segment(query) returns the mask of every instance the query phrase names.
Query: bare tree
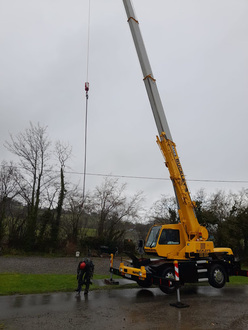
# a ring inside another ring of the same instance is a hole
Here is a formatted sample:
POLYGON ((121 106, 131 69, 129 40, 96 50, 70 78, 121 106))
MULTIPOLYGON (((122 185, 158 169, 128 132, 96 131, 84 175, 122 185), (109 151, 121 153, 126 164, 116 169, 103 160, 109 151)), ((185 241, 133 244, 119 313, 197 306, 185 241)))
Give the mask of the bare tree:
MULTIPOLYGON (((38 123, 35 127, 31 122, 29 127, 23 133, 19 133, 16 137, 11 136, 11 141, 6 143, 5 145, 9 151, 19 157, 19 165, 22 170, 22 175, 19 181, 20 190, 23 197, 27 204, 28 208, 26 239, 26 248, 30 250, 34 249, 36 234, 36 229, 39 206, 41 201, 42 188, 47 184, 46 178, 44 174, 45 170, 49 170, 49 148, 51 143, 48 139, 46 131, 48 127, 43 127, 38 123)), ((47 180, 50 181, 50 176, 47 180)))
POLYGON ((1 165, 0 172, 0 244, 1 246, 4 235, 4 222, 7 215, 7 209, 12 200, 13 200, 18 193, 18 187, 15 179, 17 170, 16 169, 11 162, 9 165, 7 162, 3 161, 1 165))
POLYGON ((77 187, 73 187, 75 188, 67 192, 65 199, 65 210, 63 220, 64 237, 65 235, 68 241, 74 244, 77 244, 80 238, 84 237, 86 233, 88 222, 88 217, 91 213, 91 205, 89 202, 89 196, 86 194, 83 201, 82 193, 77 187))
POLYGON ((109 241, 113 240, 117 240, 123 237, 125 230, 120 228, 119 224, 123 221, 135 221, 138 217, 141 203, 143 199, 142 193, 138 193, 133 196, 129 199, 125 194, 126 184, 119 185, 118 179, 106 178, 100 187, 96 187, 92 197, 93 207, 94 205, 94 211, 98 216, 98 236, 104 238, 109 241))
POLYGON ((68 144, 64 144, 59 141, 57 141, 55 147, 55 152, 59 161, 60 165, 60 185, 59 194, 56 211, 56 216, 53 222, 52 221, 51 234, 51 239, 53 248, 57 249, 58 243, 58 239, 59 231, 61 220, 62 213, 64 200, 66 192, 65 176, 64 172, 66 161, 70 158, 72 149, 68 144))
POLYGON ((149 212, 149 214, 150 222, 155 223, 177 223, 179 220, 178 214, 178 210, 176 200, 174 197, 169 197, 161 194, 161 198, 153 204, 149 212))

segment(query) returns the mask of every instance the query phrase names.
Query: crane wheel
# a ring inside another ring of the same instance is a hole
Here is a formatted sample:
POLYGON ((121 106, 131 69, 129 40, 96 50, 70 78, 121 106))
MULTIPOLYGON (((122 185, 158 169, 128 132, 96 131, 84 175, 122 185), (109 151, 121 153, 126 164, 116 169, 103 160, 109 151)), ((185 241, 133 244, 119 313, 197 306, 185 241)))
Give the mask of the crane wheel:
MULTIPOLYGON (((175 277, 174 268, 170 267, 168 267, 163 271, 162 276, 163 277, 166 279, 173 279, 174 281, 175 277)), ((161 285, 159 286, 162 292, 166 293, 167 294, 171 294, 175 292, 176 290, 176 288, 172 281, 170 286, 165 285, 161 285)))
POLYGON ((225 284, 227 279, 227 275, 225 270, 223 266, 218 264, 215 264, 211 266, 209 273, 209 284, 214 287, 217 288, 222 288, 225 284))
POLYGON ((146 280, 137 280, 137 284, 141 287, 144 288, 148 288, 152 286, 152 282, 150 280, 144 279, 146 280))

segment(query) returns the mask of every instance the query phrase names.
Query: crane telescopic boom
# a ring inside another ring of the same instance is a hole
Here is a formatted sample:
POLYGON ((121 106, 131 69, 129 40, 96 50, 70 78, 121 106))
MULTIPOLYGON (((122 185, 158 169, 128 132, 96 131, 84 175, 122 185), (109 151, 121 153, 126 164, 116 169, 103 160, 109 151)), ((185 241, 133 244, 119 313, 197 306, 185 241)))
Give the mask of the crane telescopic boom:
POLYGON ((157 142, 165 159, 173 185, 178 205, 178 209, 180 220, 185 230, 189 240, 200 238, 206 240, 208 236, 207 230, 199 225, 198 221, 195 215, 194 204, 191 199, 181 164, 176 150, 176 146, 172 139, 171 133, 168 124, 160 97, 155 79, 153 75, 151 67, 143 40, 140 30, 138 21, 136 17, 130 0, 123 0, 127 15, 130 28, 136 49, 143 74, 145 85, 150 102, 160 138, 157 137, 157 142))
POLYGON ((130 0, 123 0, 127 15, 129 24, 138 56, 143 74, 144 80, 145 85, 150 102, 154 117, 157 127, 159 135, 166 131, 166 137, 172 141, 172 137, 170 131, 165 115, 163 107, 158 90, 155 79, 153 75, 149 60, 147 54, 143 40, 139 27, 139 24, 137 20, 130 0))

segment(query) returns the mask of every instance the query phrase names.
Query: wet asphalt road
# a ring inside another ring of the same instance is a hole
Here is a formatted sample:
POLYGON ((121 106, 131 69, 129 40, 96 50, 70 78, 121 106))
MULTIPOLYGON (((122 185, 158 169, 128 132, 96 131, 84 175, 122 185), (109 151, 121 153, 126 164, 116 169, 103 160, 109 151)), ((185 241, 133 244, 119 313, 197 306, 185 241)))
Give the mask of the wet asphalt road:
POLYGON ((248 329, 248 286, 236 287, 226 287, 220 290, 207 286, 200 287, 184 287, 181 291, 181 301, 190 305, 188 308, 178 309, 169 305, 177 301, 176 295, 165 295, 158 288, 146 289, 134 289, 91 291, 88 296, 75 297, 75 293, 63 293, 32 295, 0 296, 0 329, 71 329, 133 329, 140 330, 163 329, 174 330, 181 329, 185 330, 194 329, 231 329, 244 330, 248 329))

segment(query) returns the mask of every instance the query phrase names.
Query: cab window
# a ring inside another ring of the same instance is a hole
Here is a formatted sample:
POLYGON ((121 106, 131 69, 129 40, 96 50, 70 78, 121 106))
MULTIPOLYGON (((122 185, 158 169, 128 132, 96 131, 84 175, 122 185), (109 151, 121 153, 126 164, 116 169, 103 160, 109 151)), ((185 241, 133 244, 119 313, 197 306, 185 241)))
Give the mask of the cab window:
POLYGON ((180 244, 180 239, 179 230, 169 229, 163 229, 159 240, 159 244, 162 245, 175 245, 180 244))
POLYGON ((148 238, 146 243, 146 247, 150 247, 151 248, 156 246, 160 231, 161 227, 162 226, 153 226, 151 230, 148 238))

